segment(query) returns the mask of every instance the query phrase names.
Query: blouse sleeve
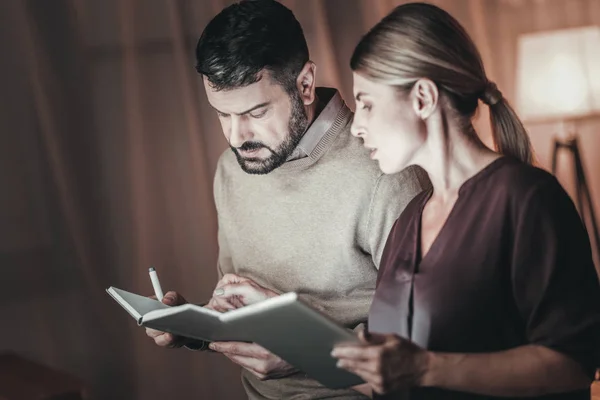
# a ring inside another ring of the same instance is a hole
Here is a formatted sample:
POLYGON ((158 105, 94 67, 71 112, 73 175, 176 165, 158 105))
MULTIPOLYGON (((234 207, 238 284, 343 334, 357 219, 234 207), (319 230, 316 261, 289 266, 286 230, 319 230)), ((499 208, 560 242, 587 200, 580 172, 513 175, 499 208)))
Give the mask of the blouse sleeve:
POLYGON ((530 191, 516 218, 514 244, 512 258, 512 284, 515 301, 526 326, 526 335, 530 343, 547 347, 570 357, 581 364, 587 373, 593 376, 595 368, 600 366, 599 348, 600 338, 600 288, 597 274, 594 267, 588 235, 572 201, 554 177, 550 177, 530 191))

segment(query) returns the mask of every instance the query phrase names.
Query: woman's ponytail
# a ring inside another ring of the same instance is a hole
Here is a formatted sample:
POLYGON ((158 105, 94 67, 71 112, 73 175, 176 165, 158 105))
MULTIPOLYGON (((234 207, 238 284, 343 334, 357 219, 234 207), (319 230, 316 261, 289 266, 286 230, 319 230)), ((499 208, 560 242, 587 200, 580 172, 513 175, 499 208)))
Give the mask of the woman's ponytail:
POLYGON ((488 82, 487 86, 481 98, 483 102, 489 106, 490 110, 490 120, 492 128, 492 135, 498 151, 500 154, 511 156, 529 164, 533 163, 533 155, 530 140, 523 124, 513 109, 493 82, 488 82))

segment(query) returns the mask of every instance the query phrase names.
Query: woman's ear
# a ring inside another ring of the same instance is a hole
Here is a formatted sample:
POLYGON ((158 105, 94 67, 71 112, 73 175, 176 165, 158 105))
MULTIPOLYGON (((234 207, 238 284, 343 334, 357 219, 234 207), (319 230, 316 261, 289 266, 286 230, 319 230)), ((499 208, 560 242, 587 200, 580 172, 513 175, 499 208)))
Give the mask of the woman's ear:
POLYGON ((439 91, 437 85, 429 79, 424 78, 417 80, 412 89, 413 104, 413 108, 415 112, 422 120, 426 120, 433 112, 437 106, 439 99, 439 91))
POLYGON ((307 106, 313 103, 315 99, 316 79, 316 65, 312 61, 308 61, 304 66, 297 78, 296 85, 304 105, 307 106))

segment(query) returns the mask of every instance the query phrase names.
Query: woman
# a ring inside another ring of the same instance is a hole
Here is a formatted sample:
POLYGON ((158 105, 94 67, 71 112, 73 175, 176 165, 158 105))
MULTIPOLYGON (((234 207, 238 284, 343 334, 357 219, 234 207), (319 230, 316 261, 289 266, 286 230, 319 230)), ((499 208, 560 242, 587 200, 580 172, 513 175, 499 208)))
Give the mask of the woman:
POLYGON ((380 267, 376 293, 369 313, 369 335, 362 335, 363 344, 339 346, 332 352, 339 366, 361 376, 373 388, 375 399, 487 399, 497 397, 524 397, 542 399, 590 399, 589 387, 598 360, 597 342, 600 337, 600 292, 591 254, 588 237, 573 204, 554 177, 531 165, 532 154, 528 137, 517 116, 493 83, 488 81, 477 48, 459 23, 444 11, 432 5, 415 3, 399 6, 372 29, 359 43, 351 60, 357 108, 351 132, 362 139, 383 172, 392 174, 414 163, 427 170, 434 188, 416 197, 407 207, 390 232, 380 267), (490 150, 479 139, 471 123, 480 100, 489 106, 494 139, 498 152, 490 150))

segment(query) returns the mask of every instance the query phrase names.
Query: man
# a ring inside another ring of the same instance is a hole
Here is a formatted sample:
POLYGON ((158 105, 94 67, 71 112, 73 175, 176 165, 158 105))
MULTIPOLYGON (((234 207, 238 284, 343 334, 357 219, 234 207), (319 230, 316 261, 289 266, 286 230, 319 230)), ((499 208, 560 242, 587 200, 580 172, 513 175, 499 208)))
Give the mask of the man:
MULTIPOLYGON (((223 296, 223 286, 251 287, 264 298, 295 290, 307 302, 350 329, 354 329, 366 320, 376 281, 378 263, 391 226, 409 201, 429 184, 426 174, 414 166, 394 175, 382 175, 360 142, 350 134, 352 114, 336 89, 315 88, 316 66, 311 62, 302 29, 290 10, 273 0, 241 1, 227 7, 207 25, 197 45, 197 70, 202 76, 209 103, 216 110, 230 148, 219 159, 214 185, 214 193, 219 225, 219 283, 209 306, 222 312, 252 302, 239 296, 223 296)), ((211 349, 222 353, 243 368, 242 382, 250 399, 365 398, 355 390, 329 390, 256 344, 238 343, 212 343, 211 349)), ((183 341, 170 335, 148 330, 158 345, 176 346, 183 341)), ((184 301, 171 291, 163 301, 168 304, 178 304, 184 301)))

